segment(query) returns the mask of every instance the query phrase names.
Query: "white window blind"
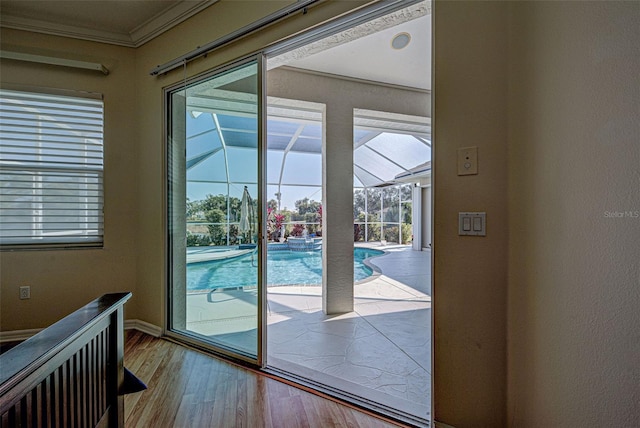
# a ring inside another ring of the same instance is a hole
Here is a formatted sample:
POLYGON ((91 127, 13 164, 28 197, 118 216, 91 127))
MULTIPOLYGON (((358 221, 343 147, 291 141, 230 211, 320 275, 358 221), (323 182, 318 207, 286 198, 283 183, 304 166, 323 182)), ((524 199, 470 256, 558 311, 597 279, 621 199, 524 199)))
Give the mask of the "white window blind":
POLYGON ((103 100, 86 97, 46 94, 0 89, 0 247, 65 246, 100 246, 103 241, 103 100))

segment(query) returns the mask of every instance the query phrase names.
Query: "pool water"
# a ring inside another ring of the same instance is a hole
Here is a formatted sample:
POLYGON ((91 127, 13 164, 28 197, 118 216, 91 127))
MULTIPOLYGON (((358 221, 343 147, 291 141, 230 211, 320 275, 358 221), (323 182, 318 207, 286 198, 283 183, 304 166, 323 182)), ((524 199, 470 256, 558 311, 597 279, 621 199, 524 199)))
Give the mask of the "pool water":
MULTIPOLYGON (((255 286, 257 273, 255 256, 251 254, 232 259, 192 263, 187 265, 187 290, 209 290, 222 287, 234 287, 255 286)), ((268 251, 267 256, 267 286, 290 285, 320 285, 322 281, 322 251, 306 252, 278 251, 268 251)), ((383 251, 372 249, 354 248, 354 280, 359 281, 372 275, 373 270, 362 262, 367 258, 382 255, 383 251)))

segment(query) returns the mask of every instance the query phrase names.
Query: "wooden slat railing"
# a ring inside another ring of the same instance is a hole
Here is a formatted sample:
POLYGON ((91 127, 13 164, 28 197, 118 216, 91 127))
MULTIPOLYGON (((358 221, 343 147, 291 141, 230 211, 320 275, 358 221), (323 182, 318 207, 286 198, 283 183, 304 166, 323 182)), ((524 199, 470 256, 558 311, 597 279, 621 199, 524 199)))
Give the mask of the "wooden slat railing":
POLYGON ((123 305, 131 296, 129 292, 104 295, 13 348, 0 356, 0 427, 124 427, 124 413, 123 398, 119 393, 123 380, 124 333, 123 326, 123 305))

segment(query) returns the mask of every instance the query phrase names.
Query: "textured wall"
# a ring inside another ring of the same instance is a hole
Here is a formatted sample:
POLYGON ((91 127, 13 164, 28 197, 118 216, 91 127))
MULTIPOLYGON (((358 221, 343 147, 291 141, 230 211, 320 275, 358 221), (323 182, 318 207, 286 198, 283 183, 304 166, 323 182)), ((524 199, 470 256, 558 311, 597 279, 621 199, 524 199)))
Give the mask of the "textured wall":
POLYGON ((434 5, 434 109, 433 113, 434 145, 434 225, 433 246, 434 274, 434 420, 458 427, 497 427, 505 425, 506 373, 507 218, 507 114, 506 105, 507 53, 506 22, 507 2, 464 2, 436 1, 434 5), (486 211, 487 237, 458 236, 458 215, 460 211, 486 211), (456 154, 459 147, 478 146, 479 175, 457 176, 456 154))
POLYGON ((1 307, 0 330, 7 331, 46 327, 104 293, 116 291, 134 291, 134 297, 126 304, 127 316, 138 302, 135 297, 136 275, 136 171, 138 156, 135 140, 136 114, 130 97, 135 91, 132 77, 135 72, 135 53, 132 49, 6 29, 1 29, 2 48, 7 49, 102 63, 111 71, 108 76, 92 71, 9 60, 0 61, 1 84, 16 84, 97 92, 103 94, 105 106, 104 153, 104 212, 105 224, 104 249, 17 251, 0 251, 0 294, 1 307), (18 288, 23 285, 31 286, 31 300, 18 300, 18 288))
POLYGON ((508 417, 510 425, 520 427, 636 427, 640 422, 640 49, 640 2, 523 2, 510 5, 509 146, 509 382, 508 417))

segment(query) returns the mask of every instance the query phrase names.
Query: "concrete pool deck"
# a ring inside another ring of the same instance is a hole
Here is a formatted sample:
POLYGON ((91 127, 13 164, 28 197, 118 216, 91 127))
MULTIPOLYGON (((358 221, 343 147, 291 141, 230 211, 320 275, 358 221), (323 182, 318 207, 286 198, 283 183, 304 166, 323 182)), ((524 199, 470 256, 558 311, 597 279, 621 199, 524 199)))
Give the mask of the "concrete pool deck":
MULTIPOLYGON (((353 312, 339 315, 325 315, 322 311, 321 286, 281 286, 268 288, 267 339, 268 365, 365 398, 425 419, 430 419, 431 343, 430 251, 414 251, 408 246, 370 244, 366 247, 385 250, 386 254, 369 260, 381 273, 354 285, 355 299, 353 312)), ((219 290, 215 292, 188 294, 187 299, 187 329, 206 335, 215 335, 217 340, 250 350, 256 340, 255 326, 257 322, 255 314, 256 289, 241 290, 219 290)))

